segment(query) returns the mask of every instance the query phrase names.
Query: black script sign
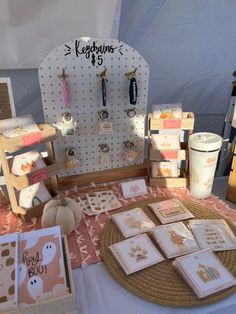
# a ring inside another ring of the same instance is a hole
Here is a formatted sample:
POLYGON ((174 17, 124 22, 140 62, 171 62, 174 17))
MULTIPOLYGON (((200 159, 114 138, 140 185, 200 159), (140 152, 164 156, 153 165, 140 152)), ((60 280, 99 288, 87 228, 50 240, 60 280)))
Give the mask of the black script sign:
POLYGON ((28 274, 29 278, 36 275, 44 273, 44 272, 47 273, 47 266, 45 265, 41 265, 40 262, 42 262, 42 259, 39 258, 39 253, 37 252, 35 256, 30 256, 28 255, 28 251, 24 251, 23 254, 22 260, 28 267, 28 274))
MULTIPOLYGON (((79 40, 75 40, 74 47, 75 56, 78 57, 81 55, 84 55, 86 59, 90 59, 93 66, 98 65, 102 65, 103 63, 103 56, 106 54, 112 54, 116 51, 117 51, 122 55, 123 55, 123 51, 122 50, 123 46, 122 44, 119 46, 115 46, 111 44, 106 45, 105 43, 101 44, 97 44, 95 40, 91 45, 81 45, 84 43, 79 40)), ((65 56, 66 56, 72 53, 72 48, 66 44, 65 45, 66 49, 65 52, 65 56)))

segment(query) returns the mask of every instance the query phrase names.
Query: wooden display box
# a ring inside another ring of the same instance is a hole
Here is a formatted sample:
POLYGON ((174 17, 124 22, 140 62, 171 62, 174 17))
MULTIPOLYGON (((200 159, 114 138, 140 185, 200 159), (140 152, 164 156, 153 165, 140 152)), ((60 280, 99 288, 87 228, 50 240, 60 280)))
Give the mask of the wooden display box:
MULTIPOLYGON (((14 209, 14 213, 20 217, 25 221, 27 221, 31 219, 31 218, 38 217, 42 215, 43 211, 45 205, 48 201, 44 202, 39 204, 39 205, 29 209, 25 209, 18 205, 16 206, 18 207, 14 209)), ((48 190, 53 199, 54 198, 58 195, 57 191, 52 188, 48 187, 47 188, 48 190)), ((17 192, 16 195, 17 203, 18 203, 19 196, 19 192, 17 192)))
MULTIPOLYGON (((33 171, 25 175, 19 176, 18 176, 12 173, 10 175, 11 181, 13 186, 18 190, 24 189, 30 185, 43 181, 53 176, 57 175, 60 170, 61 170, 61 166, 62 166, 60 162, 56 162, 52 157, 44 157, 43 159, 46 165, 46 167, 33 171)), ((11 159, 8 159, 9 168, 11 169, 12 168, 13 158, 9 158, 11 159)))
POLYGON ((231 169, 228 182, 228 187, 226 197, 226 199, 234 203, 236 203, 236 144, 234 147, 234 154, 232 162, 231 169))
POLYGON ((15 152, 23 148, 28 147, 32 145, 40 144, 41 142, 45 142, 54 140, 56 138, 57 134, 56 128, 53 127, 47 124, 39 124, 38 126, 40 130, 41 131, 18 136, 13 138, 8 138, 2 135, 0 135, 0 140, 2 147, 6 152, 11 153, 15 152))
POLYGON ((187 160, 188 158, 188 154, 187 143, 180 143, 181 145, 181 149, 179 150, 155 150, 152 148, 152 144, 150 142, 150 157, 149 155, 150 161, 157 161, 165 159, 172 159, 183 160, 187 160))
POLYGON ((76 314, 77 312, 75 287, 74 287, 72 271, 71 267, 68 247, 67 243, 67 239, 64 235, 62 238, 62 243, 65 266, 66 275, 67 279, 67 285, 69 288, 70 293, 69 294, 42 301, 40 301, 36 304, 16 309, 8 312, 4 312, 4 314, 47 314, 76 314))
POLYGON ((193 130, 194 126, 194 114, 191 112, 183 112, 183 118, 181 119, 156 119, 152 118, 152 115, 150 115, 150 120, 149 129, 152 130, 174 129, 189 130, 193 130))
POLYGON ((149 182, 150 186, 155 186, 171 188, 177 187, 178 188, 186 188, 188 185, 188 177, 186 171, 182 170, 181 169, 180 176, 178 177, 149 177, 149 182))

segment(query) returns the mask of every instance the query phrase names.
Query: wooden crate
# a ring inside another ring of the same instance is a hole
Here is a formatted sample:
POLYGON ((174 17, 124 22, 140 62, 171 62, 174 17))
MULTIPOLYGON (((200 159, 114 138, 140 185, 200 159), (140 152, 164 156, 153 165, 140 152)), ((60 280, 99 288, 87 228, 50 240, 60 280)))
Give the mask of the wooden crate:
POLYGON ((63 236, 62 243, 63 251, 67 281, 67 283, 69 290, 69 294, 56 297, 42 301, 40 301, 36 304, 24 307, 19 308, 8 312, 4 312, 4 314, 47 314, 76 314, 77 312, 75 287, 74 287, 72 271, 71 267, 68 247, 67 242, 67 238, 63 236))
POLYGON ((53 158, 53 145, 52 140, 57 137, 58 133, 54 127, 46 124, 38 125, 40 132, 35 132, 13 138, 8 138, 0 134, 0 158, 9 198, 10 204, 13 212, 20 217, 26 220, 39 216, 42 214, 45 203, 43 203, 33 208, 25 210, 18 205, 18 191, 38 182, 50 179, 50 183, 55 188, 50 191, 52 196, 55 196, 57 193, 55 189, 57 189, 57 173, 60 171, 61 163, 57 163, 53 158), (17 176, 11 173, 12 158, 7 159, 7 153, 12 153, 29 146, 41 143, 42 142, 46 143, 48 153, 48 157, 44 158, 47 167, 34 171, 26 175, 21 176, 17 176))
POLYGON ((55 128, 47 124, 39 124, 38 126, 40 130, 41 131, 18 136, 13 138, 8 138, 2 135, 0 135, 0 142, 2 147, 6 152, 11 153, 15 152, 23 148, 38 144, 42 142, 46 142, 51 141, 55 139, 57 135, 57 132, 55 128))
MULTIPOLYGON (((56 162, 53 158, 49 157, 44 157, 43 159, 46 165, 47 166, 34 171, 32 171, 28 174, 19 176, 12 173, 10 174, 12 185, 18 190, 24 189, 30 185, 34 184, 47 179, 58 174, 58 173, 61 169, 62 165, 60 162, 56 162)), ((8 159, 9 168, 12 169, 13 157, 8 159)))
POLYGON ((194 114, 191 112, 183 112, 183 119, 154 119, 150 113, 148 116, 148 165, 147 167, 149 183, 152 186, 169 187, 167 188, 180 187, 187 187, 189 183, 188 176, 189 178, 189 158, 187 142, 181 143, 181 150, 155 150, 152 148, 151 139, 152 134, 159 130, 170 129, 180 129, 186 131, 188 136, 192 134, 194 126, 194 114), (167 159, 184 160, 185 162, 185 168, 180 171, 180 175, 177 177, 151 177, 151 161, 169 160, 167 159))
POLYGON ((227 190, 226 199, 234 203, 236 203, 236 144, 234 147, 234 154, 232 162, 231 169, 228 181, 228 186, 227 190))

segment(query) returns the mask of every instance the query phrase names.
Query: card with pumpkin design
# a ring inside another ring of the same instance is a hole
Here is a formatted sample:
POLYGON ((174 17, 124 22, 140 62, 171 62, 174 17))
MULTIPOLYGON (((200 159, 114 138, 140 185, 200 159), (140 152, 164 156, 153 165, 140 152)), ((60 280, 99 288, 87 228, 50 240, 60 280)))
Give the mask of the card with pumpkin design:
POLYGON ((59 226, 48 228, 27 232, 20 234, 19 240, 19 301, 20 305, 27 305, 36 303, 36 302, 55 297, 69 292, 67 286, 61 239, 61 230, 59 226))
POLYGON ((125 240, 112 245, 109 247, 111 251, 127 275, 133 273, 151 266, 160 262, 164 260, 164 258, 161 254, 153 244, 152 242, 146 234, 142 235, 138 235, 134 237, 125 240))
POLYGON ((26 115, 24 116, 20 116, 15 118, 11 118, 3 120, 0 121, 0 133, 2 133, 5 137, 12 138, 22 135, 24 135, 35 132, 39 132, 40 131, 37 125, 34 120, 33 121, 32 115, 26 115))
POLYGON ((193 218, 194 216, 183 204, 179 199, 171 199, 159 202, 148 204, 148 205, 152 210, 157 217, 161 222, 162 224, 171 223, 177 221, 193 218))
POLYGON ((193 290, 199 298, 203 298, 207 296, 232 286, 236 285, 236 281, 232 274, 227 270, 211 249, 206 249, 197 252, 176 258, 173 264, 193 290))
POLYGON ((0 236, 0 257, 1 255, 0 264, 0 311, 4 311, 12 309, 18 307, 18 233, 11 234, 0 236))
POLYGON ((224 219, 205 219, 200 220, 193 220, 189 222, 189 224, 195 237, 198 242, 201 249, 210 248, 214 251, 235 250, 236 248, 236 238, 234 234, 224 219))
POLYGON ((29 173, 35 170, 37 170, 46 167, 46 165, 41 155, 38 151, 30 151, 16 156, 14 156, 11 170, 13 174, 21 176, 29 173))
POLYGON ((169 161, 152 161, 151 164, 151 169, 152 177, 177 177, 178 175, 178 162, 175 160, 171 160, 169 161))
POLYGON ((147 216, 141 208, 135 208, 127 211, 123 211, 119 213, 113 214, 111 218, 117 226, 125 238, 131 237, 140 233, 143 233, 148 231, 155 226, 155 225, 151 219, 147 216))
POLYGON ((154 239, 158 244, 168 258, 171 258, 191 253, 200 249, 193 235, 189 229, 185 226, 183 222, 174 223, 165 225, 157 226, 150 231, 154 239))
POLYGON ((153 118, 156 119, 181 119, 182 117, 182 103, 175 103, 171 104, 156 104, 152 105, 153 118))
POLYGON ((45 185, 42 181, 38 183, 34 184, 27 187, 23 189, 19 192, 19 205, 26 210, 34 207, 42 203, 47 201, 52 198, 45 185))

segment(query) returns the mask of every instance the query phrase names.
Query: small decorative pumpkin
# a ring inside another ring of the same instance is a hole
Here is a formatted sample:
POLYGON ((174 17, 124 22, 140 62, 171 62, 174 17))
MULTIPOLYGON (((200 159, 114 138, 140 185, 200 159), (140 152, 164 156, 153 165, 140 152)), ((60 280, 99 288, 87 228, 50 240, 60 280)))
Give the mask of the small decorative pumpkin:
POLYGON ((41 222, 43 228, 51 227, 57 225, 61 225, 63 229, 64 234, 69 235, 79 223, 82 217, 82 211, 76 202, 72 199, 67 197, 65 198, 63 195, 59 194, 56 198, 51 200, 46 203, 43 213, 41 222))

